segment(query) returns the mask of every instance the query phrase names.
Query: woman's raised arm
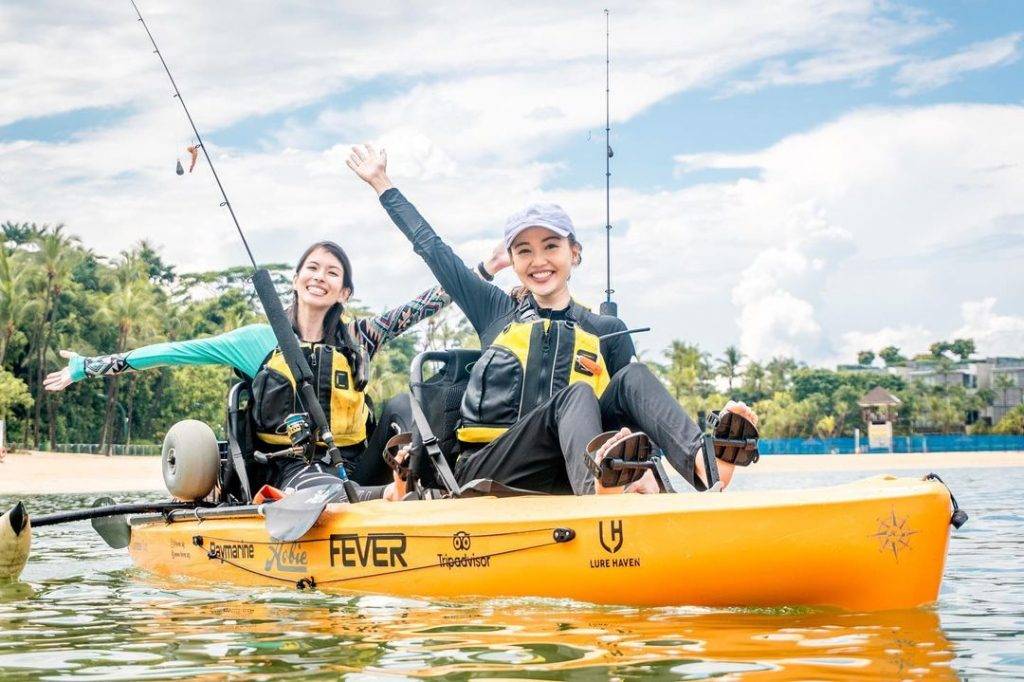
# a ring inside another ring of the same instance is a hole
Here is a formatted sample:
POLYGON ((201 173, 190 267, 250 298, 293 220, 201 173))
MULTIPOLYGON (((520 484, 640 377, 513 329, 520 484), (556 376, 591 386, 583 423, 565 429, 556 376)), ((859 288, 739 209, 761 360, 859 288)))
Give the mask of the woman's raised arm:
POLYGON ((464 312, 478 334, 483 332, 493 320, 515 307, 510 297, 497 287, 484 281, 469 268, 435 232, 419 212, 392 184, 386 173, 386 152, 378 152, 368 145, 362 148, 354 147, 347 163, 354 173, 374 188, 393 221, 412 243, 417 254, 421 256, 444 289, 464 312))

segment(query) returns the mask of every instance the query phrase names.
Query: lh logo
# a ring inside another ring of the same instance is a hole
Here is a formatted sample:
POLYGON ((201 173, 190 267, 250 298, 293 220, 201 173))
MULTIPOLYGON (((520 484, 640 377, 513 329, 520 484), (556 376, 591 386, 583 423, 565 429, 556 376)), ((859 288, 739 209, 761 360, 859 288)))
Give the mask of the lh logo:
POLYGON ((622 520, 608 521, 607 531, 604 520, 599 522, 599 537, 600 543, 604 550, 609 553, 616 553, 621 549, 624 538, 622 520))

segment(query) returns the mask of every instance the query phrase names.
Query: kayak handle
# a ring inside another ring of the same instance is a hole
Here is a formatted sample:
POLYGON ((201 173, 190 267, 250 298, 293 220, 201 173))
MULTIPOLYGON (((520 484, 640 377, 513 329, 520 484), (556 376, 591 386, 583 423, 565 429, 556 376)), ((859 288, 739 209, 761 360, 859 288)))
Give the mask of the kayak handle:
POLYGON ((956 530, 960 528, 968 521, 969 517, 966 511, 960 508, 950 488, 941 478, 938 474, 930 473, 924 477, 924 480, 936 480, 944 486, 949 494, 953 508, 950 522, 956 530))

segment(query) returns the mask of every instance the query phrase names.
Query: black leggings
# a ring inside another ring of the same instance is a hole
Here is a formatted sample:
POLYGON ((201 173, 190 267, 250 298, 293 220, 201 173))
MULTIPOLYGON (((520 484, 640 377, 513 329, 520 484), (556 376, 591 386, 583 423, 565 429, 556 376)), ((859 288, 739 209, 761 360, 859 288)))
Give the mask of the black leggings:
POLYGON ((692 485, 698 490, 704 490, 707 486, 694 474, 695 459, 701 447, 702 431, 671 395, 659 379, 643 363, 631 363, 615 374, 599 401, 603 428, 610 430, 624 427, 645 432, 662 451, 673 467, 692 485))
MULTIPOLYGON (((376 427, 364 445, 349 446, 341 449, 347 474, 360 488, 360 500, 380 498, 385 485, 391 481, 391 473, 382 456, 384 446, 397 427, 399 431, 409 431, 412 423, 410 400, 409 394, 399 394, 386 403, 376 427)), ((338 474, 336 467, 319 462, 308 464, 301 460, 288 458, 273 461, 268 482, 271 486, 284 490, 288 488, 297 490, 337 482, 338 474)))
POLYGON ((477 478, 489 478, 504 484, 539 492, 587 494, 593 492, 593 480, 583 460, 586 444, 603 430, 616 430, 622 427, 643 431, 660 447, 674 468, 699 491, 706 487, 694 473, 695 457, 701 446, 701 430, 645 364, 631 363, 616 373, 599 400, 587 384, 572 384, 529 413, 498 438, 472 453, 463 455, 456 465, 455 474, 460 485, 477 478))

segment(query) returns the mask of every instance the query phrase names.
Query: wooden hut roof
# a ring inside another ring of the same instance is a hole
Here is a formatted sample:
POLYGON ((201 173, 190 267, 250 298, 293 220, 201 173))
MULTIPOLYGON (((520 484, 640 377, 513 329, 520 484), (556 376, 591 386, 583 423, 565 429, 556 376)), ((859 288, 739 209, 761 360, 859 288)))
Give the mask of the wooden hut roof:
POLYGON ((877 385, 861 398, 859 399, 858 404, 861 407, 891 406, 900 405, 902 401, 897 397, 882 387, 877 385))

